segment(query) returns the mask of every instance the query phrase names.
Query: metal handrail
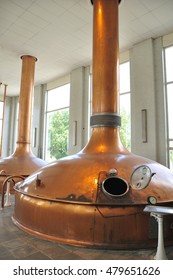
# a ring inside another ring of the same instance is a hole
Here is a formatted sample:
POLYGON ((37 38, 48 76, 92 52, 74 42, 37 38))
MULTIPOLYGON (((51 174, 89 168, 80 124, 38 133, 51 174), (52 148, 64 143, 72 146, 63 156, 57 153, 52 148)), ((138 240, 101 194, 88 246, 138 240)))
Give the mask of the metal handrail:
POLYGON ((20 175, 10 175, 12 176, 8 176, 4 181, 2 185, 2 192, 1 205, 1 209, 5 208, 4 207, 4 203, 5 189, 7 182, 9 182, 11 180, 13 184, 14 185, 15 185, 15 181, 12 179, 17 178, 19 178, 23 180, 25 179, 25 177, 20 175))

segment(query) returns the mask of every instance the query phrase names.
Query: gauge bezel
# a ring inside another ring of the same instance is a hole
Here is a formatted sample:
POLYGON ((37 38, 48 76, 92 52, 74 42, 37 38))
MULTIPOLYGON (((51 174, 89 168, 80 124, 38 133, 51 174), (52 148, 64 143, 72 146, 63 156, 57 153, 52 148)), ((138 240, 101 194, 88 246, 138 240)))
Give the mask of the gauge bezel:
POLYGON ((131 175, 130 180, 130 186, 133 188, 131 189, 137 190, 141 190, 145 188, 149 185, 152 175, 151 169, 146 165, 141 165, 139 166, 135 169, 131 175), (144 169, 145 167, 147 170, 146 174, 143 174, 142 176, 142 171, 140 170, 144 169), (138 181, 140 182, 137 182, 138 181))
POLYGON ((154 196, 148 196, 147 200, 150 205, 156 205, 157 203, 157 198, 154 196), (155 201, 154 202, 152 201, 154 198, 155 201))

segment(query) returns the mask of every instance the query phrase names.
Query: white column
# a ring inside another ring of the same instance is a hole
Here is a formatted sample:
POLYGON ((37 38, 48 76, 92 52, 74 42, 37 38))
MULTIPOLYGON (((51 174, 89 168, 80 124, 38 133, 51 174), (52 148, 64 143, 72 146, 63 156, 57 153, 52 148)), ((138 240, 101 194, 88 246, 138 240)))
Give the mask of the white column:
POLYGON ((88 128, 88 95, 89 87, 88 89, 89 75, 89 67, 81 67, 72 71, 70 77, 70 112, 69 135, 69 148, 68 153, 70 154, 74 154, 78 152, 84 147, 87 142, 88 128))
POLYGON ((163 227, 163 215, 161 214, 152 213, 151 215, 157 220, 158 224, 158 240, 157 251, 155 256, 154 259, 159 260, 167 260, 167 258, 164 245, 163 227))
POLYGON ((131 120, 132 128, 131 132, 132 134, 132 151, 137 154, 155 160, 157 159, 156 136, 156 113, 155 90, 155 83, 154 60, 153 42, 152 38, 135 45, 130 52, 131 78, 131 106, 132 122, 131 120), (141 112, 143 109, 147 109, 147 142, 143 144, 142 137, 142 123, 141 112))

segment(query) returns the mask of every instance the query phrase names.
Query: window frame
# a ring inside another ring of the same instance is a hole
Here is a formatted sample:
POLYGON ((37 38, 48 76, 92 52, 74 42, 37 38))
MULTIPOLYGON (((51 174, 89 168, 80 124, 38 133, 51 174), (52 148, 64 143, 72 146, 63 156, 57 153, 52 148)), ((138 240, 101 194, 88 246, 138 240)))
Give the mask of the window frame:
POLYGON ((163 70, 164 90, 165 106, 165 110, 166 128, 166 155, 167 167, 173 170, 173 162, 171 168, 170 152, 173 151, 173 146, 172 148, 170 144, 172 140, 173 143, 173 138, 170 138, 169 131, 169 117, 168 100, 168 87, 171 83, 173 86, 173 77, 171 81, 167 81, 167 75, 166 58, 166 49, 171 48, 172 48, 172 55, 173 53, 173 44, 168 46, 163 47, 163 70))
MULTIPOLYGON (((129 91, 124 91, 120 92, 122 91, 119 92, 120 96, 120 116, 121 114, 121 96, 125 95, 129 95, 130 100, 129 109, 130 121, 129 125, 130 133, 130 140, 129 138, 130 142, 130 147, 126 147, 130 150, 131 150, 131 91, 130 76, 130 60, 125 60, 127 61, 122 62, 119 67, 121 67, 121 65, 128 63, 129 65, 129 91)), ((120 88, 121 90, 121 87, 120 88)))
POLYGON ((1 107, 2 111, 0 115, 0 124, 1 122, 0 127, 0 150, 1 148, 0 153, 2 153, 2 144, 3 138, 2 140, 3 132, 3 121, 4 115, 3 117, 4 109, 4 101, 1 101, 0 99, 0 102, 2 106, 1 107))

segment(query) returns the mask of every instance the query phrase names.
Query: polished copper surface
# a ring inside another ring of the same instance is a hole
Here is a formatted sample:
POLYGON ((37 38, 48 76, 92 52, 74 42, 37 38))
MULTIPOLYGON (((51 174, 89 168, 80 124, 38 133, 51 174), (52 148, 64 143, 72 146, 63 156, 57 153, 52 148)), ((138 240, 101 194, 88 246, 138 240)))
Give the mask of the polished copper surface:
POLYGON ((118 18, 118 11, 116 8, 117 4, 117 0, 111 1, 109 0, 109 4, 107 1, 94 1, 93 20, 93 90, 92 109, 93 113, 110 112, 108 113, 119 112, 119 103, 118 84, 119 62, 119 47, 117 38, 118 34, 118 24, 115 24, 118 18), (114 15, 112 17, 110 13, 114 15))
MULTIPOLYGON (((149 214, 142 212, 150 197, 155 197, 158 203, 164 205, 172 205, 173 197, 173 173, 165 167, 151 160, 130 153, 121 143, 119 132, 119 121, 118 62, 118 0, 93 0, 94 13, 93 18, 93 96, 92 135, 86 147, 77 154, 63 158, 42 168, 15 186, 15 206, 13 218, 14 223, 25 231, 47 239, 75 245, 108 248, 147 248, 157 243, 157 236, 151 236, 151 219, 149 214), (152 171, 146 186, 142 189, 138 189, 138 183, 136 189, 131 186, 131 179, 135 169, 141 166, 152 171), (110 179, 111 184, 107 190, 104 184, 110 179), (112 185, 111 194, 107 191, 112 185)), ((167 243, 173 243, 173 233, 171 227, 173 220, 172 216, 165 219, 167 243)))
POLYGON ((18 175, 27 176, 46 164, 46 162, 35 156, 32 152, 30 148, 31 118, 32 120, 32 107, 34 87, 34 75, 36 58, 28 55, 21 56, 22 62, 22 68, 21 79, 20 92, 19 107, 18 130, 18 137, 15 152, 11 156, 4 158, 0 159, 0 172, 1 170, 0 179, 0 189, 4 180, 4 179, 10 175, 18 175))

